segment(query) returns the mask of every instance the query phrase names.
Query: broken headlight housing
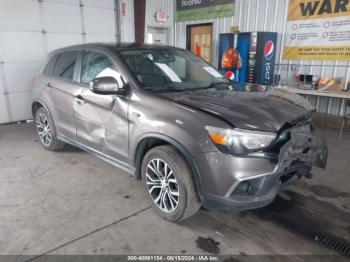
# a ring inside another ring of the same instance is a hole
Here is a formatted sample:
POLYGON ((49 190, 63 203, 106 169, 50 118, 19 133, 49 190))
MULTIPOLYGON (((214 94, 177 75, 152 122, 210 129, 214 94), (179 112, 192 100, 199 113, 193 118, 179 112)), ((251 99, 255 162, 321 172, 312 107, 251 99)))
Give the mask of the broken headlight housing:
POLYGON ((277 135, 276 133, 268 132, 255 131, 239 129, 228 129, 220 128, 216 127, 206 126, 206 130, 207 130, 210 137, 214 144, 222 151, 226 153, 237 154, 246 154, 252 152, 256 152, 261 150, 269 146, 276 139, 277 135))

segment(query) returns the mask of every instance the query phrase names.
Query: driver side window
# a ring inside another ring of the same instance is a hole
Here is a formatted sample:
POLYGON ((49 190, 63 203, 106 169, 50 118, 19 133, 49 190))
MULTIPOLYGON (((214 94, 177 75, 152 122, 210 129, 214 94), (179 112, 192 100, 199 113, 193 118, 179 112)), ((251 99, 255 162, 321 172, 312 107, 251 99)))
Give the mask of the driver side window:
POLYGON ((106 76, 108 75, 113 76, 113 74, 117 73, 115 66, 113 64, 109 58, 103 54, 97 52, 89 51, 84 54, 84 55, 81 74, 81 83, 85 84, 89 84, 92 80, 99 76, 103 76, 102 75, 106 76))

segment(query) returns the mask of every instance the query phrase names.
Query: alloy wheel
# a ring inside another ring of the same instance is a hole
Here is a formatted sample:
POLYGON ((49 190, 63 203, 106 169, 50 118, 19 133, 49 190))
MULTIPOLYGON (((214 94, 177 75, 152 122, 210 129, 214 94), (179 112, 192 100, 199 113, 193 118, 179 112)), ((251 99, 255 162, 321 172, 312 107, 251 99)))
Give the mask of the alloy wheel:
POLYGON ((48 119, 44 114, 40 113, 37 117, 36 122, 36 126, 39 137, 41 141, 45 146, 49 146, 52 140, 52 135, 48 119))
POLYGON ((178 206, 179 202, 179 190, 177 180, 173 171, 167 163, 161 159, 155 158, 150 161, 147 166, 146 173, 146 178, 147 188, 149 193, 152 198, 153 202, 164 212, 169 213, 173 212, 178 206))

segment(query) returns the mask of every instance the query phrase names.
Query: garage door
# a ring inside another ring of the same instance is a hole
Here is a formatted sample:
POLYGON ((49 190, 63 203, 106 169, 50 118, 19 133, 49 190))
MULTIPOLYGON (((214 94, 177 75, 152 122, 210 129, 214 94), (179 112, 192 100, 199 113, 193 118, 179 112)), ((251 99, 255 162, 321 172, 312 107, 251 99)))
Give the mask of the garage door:
POLYGON ((31 80, 39 69, 43 59, 48 52, 64 46, 89 42, 116 42, 116 16, 114 0, 32 0, 1 0, 0 5, 0 123, 19 121, 32 118, 30 106, 31 102, 31 80))

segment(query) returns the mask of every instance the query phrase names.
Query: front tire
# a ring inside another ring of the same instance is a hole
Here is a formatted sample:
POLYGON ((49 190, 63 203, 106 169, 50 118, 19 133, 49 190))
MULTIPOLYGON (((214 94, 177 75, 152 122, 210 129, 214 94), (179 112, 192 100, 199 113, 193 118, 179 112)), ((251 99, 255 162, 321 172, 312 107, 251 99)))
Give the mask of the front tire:
POLYGON ((62 149, 65 145, 65 143, 57 139, 56 132, 52 119, 50 115, 47 110, 43 107, 40 107, 35 113, 35 118, 34 120, 37 133, 39 137, 39 139, 41 143, 44 148, 50 151, 56 151, 62 149))
POLYGON ((172 146, 167 145, 153 148, 145 155, 142 164, 142 176, 146 191, 150 198, 151 199, 153 208, 159 215, 168 220, 174 222, 183 220, 195 214, 200 207, 200 202, 198 201, 190 169, 187 162, 179 152, 172 146))

